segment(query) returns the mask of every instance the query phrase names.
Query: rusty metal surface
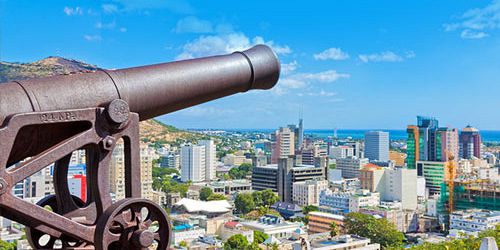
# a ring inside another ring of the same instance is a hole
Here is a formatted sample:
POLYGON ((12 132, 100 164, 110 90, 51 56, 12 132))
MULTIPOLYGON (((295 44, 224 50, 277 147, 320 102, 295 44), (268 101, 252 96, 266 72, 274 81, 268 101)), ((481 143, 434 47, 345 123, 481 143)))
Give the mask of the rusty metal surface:
POLYGON ((0 215, 27 226, 27 238, 34 248, 53 248, 58 244, 65 248, 136 249, 156 248, 165 250, 169 247, 171 236, 170 222, 164 210, 150 201, 141 199, 141 185, 139 137, 139 121, 229 95, 254 89, 268 89, 275 85, 279 76, 280 64, 274 53, 267 46, 257 46, 246 51, 220 56, 112 71, 104 71, 79 75, 72 75, 6 83, 0 86, 0 215), (54 167, 53 176, 55 195, 47 196, 35 205, 12 195, 12 189, 15 185, 53 163, 54 167), (109 173, 112 153, 119 138, 124 140, 124 154, 125 198, 113 204, 110 193, 109 173), (70 194, 67 177, 71 154, 77 150, 86 150, 86 196, 85 202, 70 194), (149 214, 143 215, 142 210, 147 210, 149 214))

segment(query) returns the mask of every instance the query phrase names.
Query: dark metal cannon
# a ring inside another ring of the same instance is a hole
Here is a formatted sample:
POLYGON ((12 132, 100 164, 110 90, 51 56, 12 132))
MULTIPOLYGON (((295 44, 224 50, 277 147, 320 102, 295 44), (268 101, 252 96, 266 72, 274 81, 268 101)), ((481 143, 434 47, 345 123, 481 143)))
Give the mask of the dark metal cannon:
POLYGON ((51 248, 58 244, 65 248, 128 249, 140 249, 154 246, 158 249, 167 249, 170 243, 171 234, 170 223, 163 209, 151 201, 140 198, 141 194, 139 146, 139 121, 148 119, 229 95, 254 89, 268 89, 274 86, 278 80, 280 68, 279 61, 270 48, 260 45, 248 50, 225 55, 118 70, 104 70, 91 73, 57 76, 31 80, 16 81, 0 84, 0 215, 26 225, 28 241, 35 248, 51 248), (44 198, 36 205, 15 197, 12 193, 13 186, 53 163, 54 167, 53 175, 55 194, 44 198), (125 159, 125 199, 113 203, 110 193, 109 168, 112 152, 119 139, 123 139, 125 159), (85 150, 86 159, 87 193, 85 202, 69 193, 67 177, 71 153, 77 150, 85 150))

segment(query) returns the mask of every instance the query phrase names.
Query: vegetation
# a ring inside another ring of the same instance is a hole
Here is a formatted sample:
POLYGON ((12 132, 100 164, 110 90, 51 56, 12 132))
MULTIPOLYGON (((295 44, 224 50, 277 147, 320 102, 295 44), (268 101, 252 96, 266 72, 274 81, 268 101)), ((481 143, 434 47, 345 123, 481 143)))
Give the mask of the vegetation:
POLYGON ((309 206, 304 206, 302 209, 304 215, 306 215, 310 212, 319 211, 319 208, 317 206, 311 205, 307 205, 309 206))
POLYGON ((222 200, 226 200, 226 196, 222 195, 224 194, 218 194, 215 193, 211 194, 211 195, 207 197, 207 201, 222 200))
POLYGON ((262 216, 267 215, 265 214, 277 216, 281 216, 278 211, 271 209, 267 207, 262 206, 255 209, 248 213, 243 217, 247 218, 245 219, 256 220, 262 216))
POLYGON ((244 163, 239 166, 231 169, 230 168, 229 174, 228 172, 230 178, 233 179, 244 179, 247 175, 251 174, 253 166, 251 166, 253 165, 248 163, 244 163))
POLYGON ((270 189, 260 191, 256 191, 252 193, 239 193, 236 197, 235 202, 235 206, 238 213, 246 214, 255 209, 258 208, 260 209, 259 213, 262 217, 262 211, 272 211, 268 208, 278 201, 279 197, 270 189))
POLYGON ((213 193, 212 189, 208 187, 203 187, 202 189, 201 187, 200 194, 200 200, 205 201, 209 200, 208 199, 208 197, 210 197, 213 193))
POLYGON ((336 169, 336 163, 332 163, 330 164, 329 165, 329 169, 336 169))
POLYGON ((334 222, 333 221, 330 225, 330 236, 333 237, 337 236, 339 234, 339 230, 338 225, 334 222))
POLYGON ((14 242, 10 243, 2 240, 0 240, 0 249, 5 250, 15 250, 17 248, 17 244, 14 242))
POLYGON ((152 171, 153 183, 153 190, 159 190, 163 191, 167 193, 174 192, 179 192, 184 198, 186 194, 189 187, 190 183, 181 183, 173 179, 170 175, 173 174, 180 175, 177 169, 170 168, 153 167, 152 171))
POLYGON ((248 193, 240 193, 236 196, 235 201, 235 207, 237 212, 241 214, 246 214, 251 211, 255 209, 255 205, 254 200, 252 194, 248 193))
POLYGON ((180 246, 184 248, 188 247, 187 246, 187 245, 186 241, 182 241, 179 243, 179 247, 180 246))
POLYGON ((225 242, 223 246, 224 250, 260 250, 257 243, 255 242, 251 244, 248 242, 247 238, 240 234, 237 234, 232 236, 225 242))
POLYGON ((404 237, 403 233, 399 232, 392 223, 388 222, 385 218, 377 219, 370 215, 359 213, 350 213, 345 216, 344 222, 344 226, 348 234, 354 234, 371 239, 373 243, 378 243, 384 248, 390 248, 388 247, 396 248, 401 247, 403 243, 404 237))
POLYGON ((258 231, 253 231, 253 236, 254 242, 258 243, 256 244, 260 244, 263 243, 266 239, 267 241, 268 235, 262 232, 258 231))
MULTIPOLYGON (((465 238, 439 243, 432 244, 430 243, 425 243, 421 245, 408 248, 414 250, 448 250, 446 249, 460 250, 479 249, 481 244, 482 239, 485 237, 491 237, 495 238, 497 245, 500 245, 500 225, 497 225, 495 229, 486 230, 478 234, 478 237, 469 236, 465 238)), ((391 249, 396 249, 395 247, 391 249)))

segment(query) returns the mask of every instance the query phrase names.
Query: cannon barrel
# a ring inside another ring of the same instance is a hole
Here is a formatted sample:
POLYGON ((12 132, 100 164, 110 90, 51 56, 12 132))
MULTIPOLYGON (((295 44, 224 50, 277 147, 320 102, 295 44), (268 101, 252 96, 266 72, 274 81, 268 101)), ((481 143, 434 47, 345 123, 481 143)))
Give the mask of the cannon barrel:
MULTIPOLYGON (((116 70, 101 70, 92 73, 65 75, 36 79, 16 81, 0 84, 0 127, 4 126, 8 117, 15 114, 31 112, 65 110, 98 107, 104 107, 114 100, 121 99, 127 102, 131 112, 138 113, 141 121, 229 95, 254 89, 268 89, 273 87, 278 81, 280 70, 280 63, 274 52, 268 47, 264 45, 258 45, 243 52, 236 52, 226 55, 179 61, 175 62, 116 70)), ((31 127, 25 127, 18 134, 7 164, 13 164, 27 157, 36 155, 46 149, 56 144, 69 135, 74 134, 77 128, 54 124, 49 126, 31 127)))
POLYGON ((259 45, 242 52, 237 52, 227 55, 209 57, 117 70, 103 70, 92 73, 54 76, 45 78, 10 82, 0 85, 0 125, 9 115, 26 112, 62 110, 104 106, 115 99, 124 99, 129 105, 130 111, 138 113, 142 121, 148 119, 229 95, 254 89, 269 89, 275 85, 279 77, 280 65, 276 56, 270 48, 264 45, 259 45))

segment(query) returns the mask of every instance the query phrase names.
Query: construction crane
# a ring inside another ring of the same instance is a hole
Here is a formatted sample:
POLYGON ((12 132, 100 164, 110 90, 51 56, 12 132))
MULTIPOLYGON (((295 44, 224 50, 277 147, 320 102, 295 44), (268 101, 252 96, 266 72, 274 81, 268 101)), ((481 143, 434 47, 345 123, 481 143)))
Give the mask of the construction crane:
POLYGON ((450 216, 453 211, 454 205, 454 182, 456 175, 456 167, 455 156, 448 150, 446 150, 447 159, 445 172, 446 171, 447 172, 446 185, 447 183, 448 193, 448 213, 450 216))

